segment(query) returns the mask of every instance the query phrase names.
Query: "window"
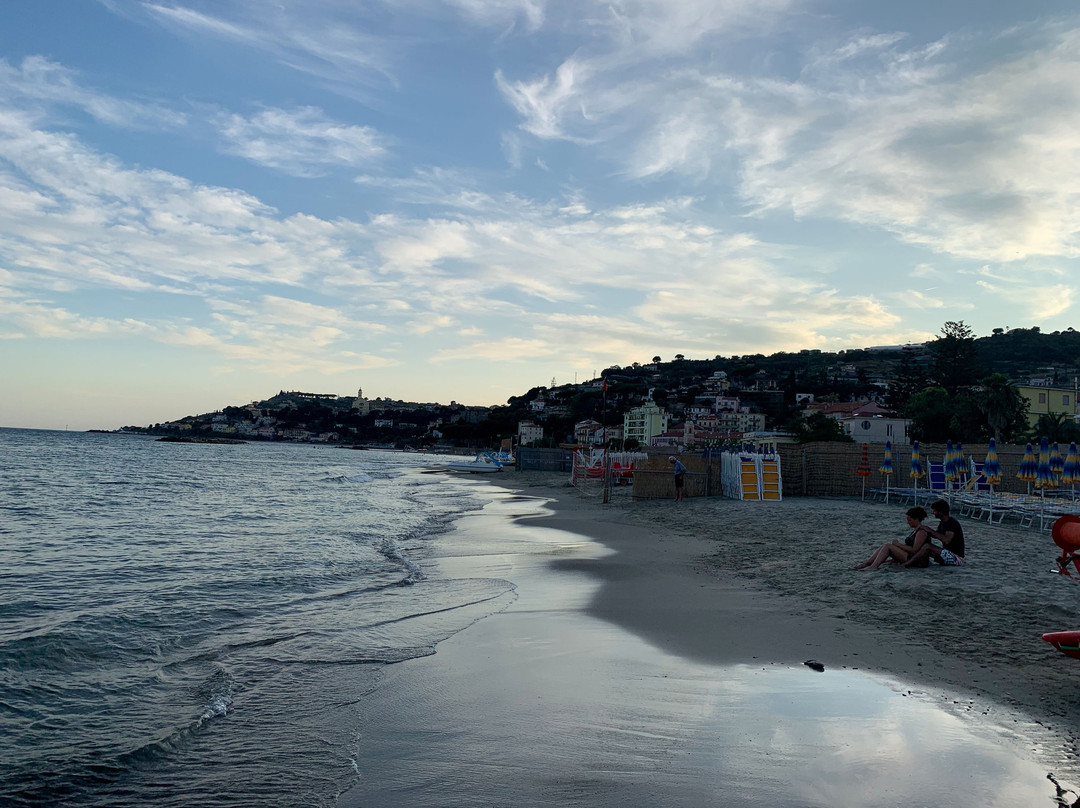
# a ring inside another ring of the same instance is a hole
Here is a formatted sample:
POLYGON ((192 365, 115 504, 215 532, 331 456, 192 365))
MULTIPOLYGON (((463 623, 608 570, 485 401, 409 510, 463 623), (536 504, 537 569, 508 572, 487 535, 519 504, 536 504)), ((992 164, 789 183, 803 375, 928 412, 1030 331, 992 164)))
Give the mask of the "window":
POLYGON ((888 437, 892 437, 894 433, 894 426, 891 424, 886 424, 886 433, 888 437))
POLYGON ((1047 401, 1046 393, 1041 391, 1038 395, 1038 404, 1045 404, 1047 401))
POLYGON ((1062 407, 1069 407, 1070 403, 1069 396, 1068 394, 1062 394, 1062 407))

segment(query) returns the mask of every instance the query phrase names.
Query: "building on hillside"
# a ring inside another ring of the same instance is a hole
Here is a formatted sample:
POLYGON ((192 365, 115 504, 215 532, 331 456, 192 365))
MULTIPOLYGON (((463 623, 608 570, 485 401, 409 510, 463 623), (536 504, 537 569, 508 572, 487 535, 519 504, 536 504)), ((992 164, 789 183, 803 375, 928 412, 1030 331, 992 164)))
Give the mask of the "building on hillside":
POLYGON ((590 445, 603 446, 608 445, 612 443, 621 444, 624 437, 624 429, 622 425, 612 426, 600 426, 590 435, 590 445))
POLYGON ((793 444, 797 442, 797 436, 792 433, 780 431, 760 431, 745 433, 742 438, 743 444, 752 448, 755 452, 766 453, 776 453, 778 445, 787 444, 793 444))
POLYGON ((666 431, 660 434, 651 437, 648 445, 657 448, 663 448, 674 449, 681 452, 685 449, 686 443, 685 432, 684 427, 680 426, 679 428, 666 431))
POLYGON ((1073 388, 1069 388, 1029 385, 1017 385, 1017 389, 1028 403, 1028 425, 1034 427, 1041 415, 1063 415, 1070 419, 1074 419, 1077 414, 1077 391, 1073 388))
POLYGON ((624 414, 624 441, 637 440, 640 445, 649 446, 652 438, 667 431, 669 418, 668 413, 651 400, 639 406, 632 408, 624 414))
POLYGON ((576 443, 584 445, 591 445, 592 441, 592 436, 601 425, 599 422, 592 419, 587 419, 574 424, 574 439, 576 443))
POLYGON ((848 402, 825 402, 808 404, 805 409, 806 415, 816 411, 821 412, 827 417, 839 420, 847 418, 885 416, 891 415, 891 412, 874 401, 864 400, 848 402))
POLYGON ((748 432, 765 430, 765 415, 761 413, 741 412, 725 412, 716 413, 708 427, 716 431, 725 432, 748 432))
POLYGON ((366 415, 370 414, 371 408, 370 400, 363 396, 362 388, 358 390, 357 395, 353 401, 352 409, 357 411, 361 415, 366 415))
POLYGON ((882 443, 891 442, 895 445, 910 445, 909 431, 911 422, 907 419, 893 418, 880 416, 868 417, 858 416, 838 419, 846 431, 857 443, 882 443))
POLYGON ((544 431, 543 427, 531 421, 520 421, 518 424, 518 442, 520 446, 529 446, 541 442, 544 436, 544 431))

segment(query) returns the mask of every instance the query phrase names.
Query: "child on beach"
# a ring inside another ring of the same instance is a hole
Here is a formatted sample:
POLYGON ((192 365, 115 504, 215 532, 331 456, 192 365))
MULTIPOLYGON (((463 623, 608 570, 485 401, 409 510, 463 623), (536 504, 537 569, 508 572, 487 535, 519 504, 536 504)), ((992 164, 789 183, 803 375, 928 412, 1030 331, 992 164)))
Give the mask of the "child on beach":
POLYGON ((928 527, 924 528, 928 536, 939 539, 942 543, 942 547, 938 547, 928 539, 919 546, 913 547, 915 551, 907 561, 903 562, 902 567, 919 566, 921 562, 927 562, 932 557, 937 563, 947 566, 960 566, 964 564, 965 546, 963 528, 955 518, 950 515, 950 506, 946 500, 938 500, 930 504, 934 516, 940 520, 937 530, 928 527))
POLYGON ((901 563, 908 562, 917 551, 930 542, 929 529, 921 523, 928 517, 925 509, 918 506, 906 510, 905 519, 912 532, 902 542, 897 540, 883 544, 865 561, 856 566, 856 570, 876 570, 887 561, 893 561, 901 563))

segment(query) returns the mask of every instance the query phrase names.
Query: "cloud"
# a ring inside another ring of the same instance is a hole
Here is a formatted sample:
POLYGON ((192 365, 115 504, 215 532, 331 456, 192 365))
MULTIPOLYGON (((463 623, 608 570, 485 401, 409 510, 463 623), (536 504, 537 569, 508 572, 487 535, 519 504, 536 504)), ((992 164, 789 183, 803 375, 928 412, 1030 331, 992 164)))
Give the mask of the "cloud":
POLYGON ((305 107, 294 110, 268 109, 250 118, 235 114, 220 115, 217 124, 226 141, 226 151, 256 163, 302 177, 322 175, 329 167, 342 166, 356 167, 374 162, 386 155, 385 138, 369 127, 344 124, 330 119, 320 110, 312 107, 305 107))
POLYGON ((375 35, 367 31, 365 9, 359 5, 352 9, 339 3, 314 0, 275 3, 273 7, 247 0, 234 0, 233 2, 191 3, 185 7, 146 2, 144 7, 152 19, 170 29, 184 34, 216 38, 268 53, 281 64, 319 79, 330 89, 351 96, 366 96, 374 86, 394 85, 391 69, 396 48, 392 37, 375 35), (204 5, 209 11, 197 10, 196 5, 204 5))
POLYGON ((17 68, 4 59, 0 59, 0 99, 19 106, 37 103, 77 107, 104 124, 123 128, 176 128, 187 124, 187 115, 155 102, 142 102, 117 98, 88 86, 80 80, 76 72, 44 57, 35 55, 26 57, 17 68))

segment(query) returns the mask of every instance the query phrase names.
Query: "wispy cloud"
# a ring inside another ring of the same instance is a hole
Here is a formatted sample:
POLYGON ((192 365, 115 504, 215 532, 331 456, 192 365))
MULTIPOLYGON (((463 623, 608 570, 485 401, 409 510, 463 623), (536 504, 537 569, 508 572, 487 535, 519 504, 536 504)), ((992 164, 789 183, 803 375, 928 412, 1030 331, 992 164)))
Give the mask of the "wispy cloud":
POLYGON ((226 150, 259 164, 299 176, 318 176, 331 167, 357 167, 375 162, 386 154, 385 139, 370 127, 344 124, 330 119, 320 109, 306 107, 292 110, 267 109, 250 118, 235 114, 220 115, 217 123, 226 141, 226 150))
POLYGON ((152 100, 142 101, 118 98, 100 90, 96 90, 74 71, 42 56, 28 56, 17 67, 0 57, 0 99, 10 104, 25 107, 29 104, 39 103, 77 108, 103 123, 124 128, 172 128, 186 125, 187 115, 152 100))
POLYGON ((395 49, 389 37, 370 34, 365 27, 365 9, 322 0, 306 2, 279 2, 270 7, 252 0, 206 3, 195 0, 186 5, 144 4, 153 19, 178 32, 213 37, 268 53, 285 65, 321 79, 327 86, 349 95, 367 92, 370 88, 394 83, 391 68, 395 49))

